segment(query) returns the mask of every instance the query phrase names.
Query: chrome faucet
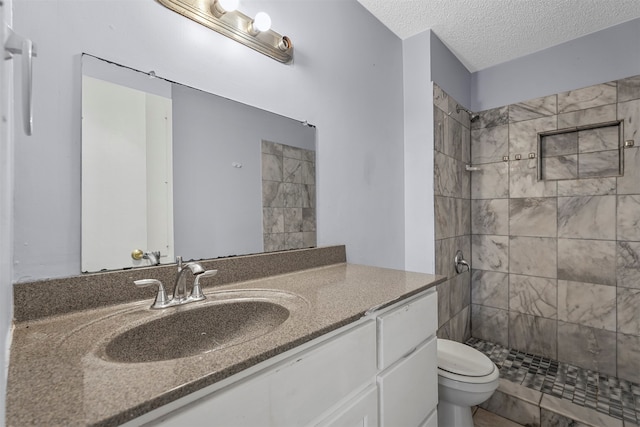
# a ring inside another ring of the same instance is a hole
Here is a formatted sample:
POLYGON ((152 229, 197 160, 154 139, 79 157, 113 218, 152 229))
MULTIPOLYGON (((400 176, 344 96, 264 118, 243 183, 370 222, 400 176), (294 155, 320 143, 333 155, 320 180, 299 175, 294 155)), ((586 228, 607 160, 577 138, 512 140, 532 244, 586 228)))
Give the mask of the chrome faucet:
POLYGON ((168 298, 164 286, 159 280, 153 279, 145 279, 133 281, 138 288, 153 285, 158 285, 158 293, 154 302, 151 306, 152 309, 160 309, 205 299, 200 283, 201 278, 214 276, 218 270, 205 270, 198 262, 182 263, 182 257, 177 256, 176 261, 178 269, 172 298, 168 298), (185 273, 190 270, 195 277, 191 292, 188 296, 187 294, 185 273))
POLYGON ((462 272, 466 271, 470 271, 470 266, 467 261, 464 260, 464 256, 462 252, 463 251, 458 250, 455 255, 454 260, 455 269, 458 274, 462 273, 462 272), (466 266, 466 270, 465 269, 466 266))

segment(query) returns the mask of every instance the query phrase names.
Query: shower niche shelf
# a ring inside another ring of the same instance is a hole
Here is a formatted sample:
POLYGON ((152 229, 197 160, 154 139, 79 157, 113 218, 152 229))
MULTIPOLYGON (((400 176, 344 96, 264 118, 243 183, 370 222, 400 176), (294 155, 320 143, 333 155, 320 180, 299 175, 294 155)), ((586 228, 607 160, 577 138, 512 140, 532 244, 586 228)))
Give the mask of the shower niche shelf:
POLYGON ((554 131, 538 133, 538 180, 550 181, 621 176, 623 175, 623 121, 613 121, 585 126, 575 127, 554 131))

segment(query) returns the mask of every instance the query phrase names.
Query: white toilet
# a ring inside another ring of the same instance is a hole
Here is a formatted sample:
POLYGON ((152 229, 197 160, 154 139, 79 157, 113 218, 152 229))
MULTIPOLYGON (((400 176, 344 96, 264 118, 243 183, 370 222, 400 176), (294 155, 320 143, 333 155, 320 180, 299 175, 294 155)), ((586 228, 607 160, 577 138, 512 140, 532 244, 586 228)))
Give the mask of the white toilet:
POLYGON ((479 404, 490 398, 499 385, 499 370, 489 358, 479 351, 461 343, 443 339, 437 339, 438 365, 438 391, 439 395, 438 412, 438 427, 473 427, 471 407, 479 404))

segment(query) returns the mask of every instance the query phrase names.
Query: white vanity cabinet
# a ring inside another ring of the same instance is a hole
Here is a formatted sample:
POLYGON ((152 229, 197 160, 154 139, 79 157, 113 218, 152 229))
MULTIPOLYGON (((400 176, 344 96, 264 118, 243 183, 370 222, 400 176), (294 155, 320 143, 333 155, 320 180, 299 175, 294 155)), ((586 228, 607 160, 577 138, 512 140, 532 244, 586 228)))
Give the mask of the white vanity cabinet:
POLYGON ((225 380, 223 387, 199 394, 200 398, 168 413, 166 407, 163 416, 156 410, 128 424, 135 425, 151 420, 148 425, 175 426, 267 426, 282 427, 286 426, 365 427, 432 426, 437 402, 437 360, 435 334, 437 325, 437 299, 435 290, 428 290, 417 296, 366 316, 362 319, 333 333, 324 336, 275 358, 273 362, 237 380, 232 377, 225 380))

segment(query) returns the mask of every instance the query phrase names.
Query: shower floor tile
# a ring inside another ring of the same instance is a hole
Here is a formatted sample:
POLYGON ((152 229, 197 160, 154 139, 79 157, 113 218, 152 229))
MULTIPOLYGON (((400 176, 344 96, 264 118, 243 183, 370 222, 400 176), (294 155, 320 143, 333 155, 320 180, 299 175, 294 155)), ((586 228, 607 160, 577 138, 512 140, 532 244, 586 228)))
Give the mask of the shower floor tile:
POLYGON ((570 401, 577 405, 593 409, 609 416, 632 423, 640 424, 640 385, 621 379, 603 374, 551 359, 503 347, 497 344, 475 338, 471 338, 465 343, 485 354, 500 368, 500 377, 552 396, 570 401))

